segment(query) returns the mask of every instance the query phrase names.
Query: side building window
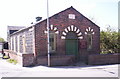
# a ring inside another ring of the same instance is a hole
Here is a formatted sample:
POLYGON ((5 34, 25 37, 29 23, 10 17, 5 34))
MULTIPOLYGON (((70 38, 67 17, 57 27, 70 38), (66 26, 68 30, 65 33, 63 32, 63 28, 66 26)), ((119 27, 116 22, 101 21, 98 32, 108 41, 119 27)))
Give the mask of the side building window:
POLYGON ((17 39, 17 50, 18 48, 17 52, 20 53, 20 38, 18 34, 17 39))
POLYGON ((10 50, 12 50, 12 37, 10 37, 10 50))
POLYGON ((15 44, 16 52, 18 52, 18 40, 16 35, 15 40, 15 44))
POLYGON ((19 37, 19 52, 22 53, 23 53, 23 39, 22 41, 23 38, 21 34, 19 37))
POLYGON ((22 38, 23 46, 23 53, 26 53, 26 38, 24 34, 22 38))
POLYGON ((14 38, 12 36, 12 50, 14 50, 14 38))

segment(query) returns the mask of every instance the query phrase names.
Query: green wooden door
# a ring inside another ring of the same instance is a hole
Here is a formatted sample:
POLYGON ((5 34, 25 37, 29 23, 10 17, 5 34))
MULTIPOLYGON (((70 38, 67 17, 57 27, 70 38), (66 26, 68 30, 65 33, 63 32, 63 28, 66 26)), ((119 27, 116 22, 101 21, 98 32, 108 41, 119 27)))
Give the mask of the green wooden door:
POLYGON ((77 35, 75 33, 71 32, 67 34, 66 43, 65 41, 66 47, 66 54, 69 55, 73 55, 78 56, 78 42, 77 35))
POLYGON ((74 39, 70 40, 66 40, 66 54, 69 55, 73 55, 77 56, 78 54, 78 40, 74 39))

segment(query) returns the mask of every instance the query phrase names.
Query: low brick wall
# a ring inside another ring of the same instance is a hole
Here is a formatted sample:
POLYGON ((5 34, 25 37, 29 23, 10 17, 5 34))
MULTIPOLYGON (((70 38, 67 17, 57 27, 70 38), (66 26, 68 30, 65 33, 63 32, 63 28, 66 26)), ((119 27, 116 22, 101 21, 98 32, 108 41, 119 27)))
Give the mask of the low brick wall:
POLYGON ((30 66, 34 64, 34 54, 26 54, 18 53, 8 50, 4 50, 5 55, 9 56, 11 60, 12 59, 18 60, 17 61, 21 66, 25 67, 26 66, 30 66))
MULTIPOLYGON (((75 59, 75 57, 70 55, 66 55, 62 56, 51 56, 50 59, 51 66, 56 66, 69 65, 74 63, 75 59)), ((38 57, 37 60, 37 65, 47 65, 48 61, 48 60, 47 56, 43 56, 45 57, 38 57)))
POLYGON ((34 65, 34 54, 22 54, 23 62, 23 66, 25 67, 26 66, 30 66, 34 65))
POLYGON ((100 54, 96 55, 89 55, 88 60, 88 64, 91 65, 96 65, 109 64, 119 64, 120 62, 120 54, 100 54))
POLYGON ((17 56, 18 58, 17 53, 14 52, 9 50, 4 50, 5 55, 10 57, 12 59, 18 60, 18 59, 17 56))
MULTIPOLYGON (((9 55, 11 59, 13 59, 17 60, 20 65, 24 67, 28 66, 37 65, 47 65, 48 63, 48 57, 46 56, 37 57, 37 59, 35 59, 34 54, 26 54, 18 53, 8 50, 4 50, 4 52, 8 57, 9 55)), ((69 65, 74 63, 75 59, 75 57, 71 55, 63 55, 65 56, 61 55, 63 56, 59 55, 61 56, 51 56, 50 59, 51 63, 50 61, 51 65, 52 66, 69 65)))

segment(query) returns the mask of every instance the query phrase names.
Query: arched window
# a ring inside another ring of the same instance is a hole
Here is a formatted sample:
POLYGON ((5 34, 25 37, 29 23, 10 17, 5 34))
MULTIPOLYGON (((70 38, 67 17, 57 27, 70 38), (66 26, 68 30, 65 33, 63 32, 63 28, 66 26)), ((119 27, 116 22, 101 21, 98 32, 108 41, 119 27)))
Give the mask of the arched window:
POLYGON ((87 49, 90 50, 92 49, 92 40, 93 42, 92 36, 96 33, 94 31, 91 27, 87 27, 89 28, 86 28, 86 33, 85 31, 87 42, 87 49))
POLYGON ((88 50, 92 49, 92 35, 91 34, 87 34, 87 48, 88 50))
POLYGON ((50 43, 50 52, 53 53, 56 51, 56 36, 55 32, 50 31, 49 35, 51 36, 49 37, 50 43))
MULTIPOLYGON (((50 49, 50 53, 52 53, 56 52, 56 35, 59 34, 58 28, 56 26, 50 25, 50 27, 49 31, 50 29, 49 34, 49 38, 50 48, 49 51, 50 49)), ((44 31, 45 34, 49 32, 48 31, 44 31)))

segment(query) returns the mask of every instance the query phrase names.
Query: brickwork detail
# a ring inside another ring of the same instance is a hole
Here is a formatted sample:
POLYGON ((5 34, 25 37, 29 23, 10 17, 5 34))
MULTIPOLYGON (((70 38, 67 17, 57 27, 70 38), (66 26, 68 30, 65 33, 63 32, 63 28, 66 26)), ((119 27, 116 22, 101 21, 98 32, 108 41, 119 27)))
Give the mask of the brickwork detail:
POLYGON ((70 26, 64 29, 64 31, 62 33, 61 39, 66 39, 66 37, 67 33, 71 31, 76 33, 78 37, 78 39, 83 39, 82 33, 81 33, 80 29, 79 29, 73 25, 70 26))
MULTIPOLYGON (((57 34, 59 34, 58 28, 56 26, 50 25, 49 30, 52 31, 53 31, 57 34)), ((44 31, 44 33, 48 33, 48 31, 44 31)))
POLYGON ((95 34, 94 30, 90 27, 86 28, 85 34, 88 35, 86 34, 90 34, 94 35, 95 34))

